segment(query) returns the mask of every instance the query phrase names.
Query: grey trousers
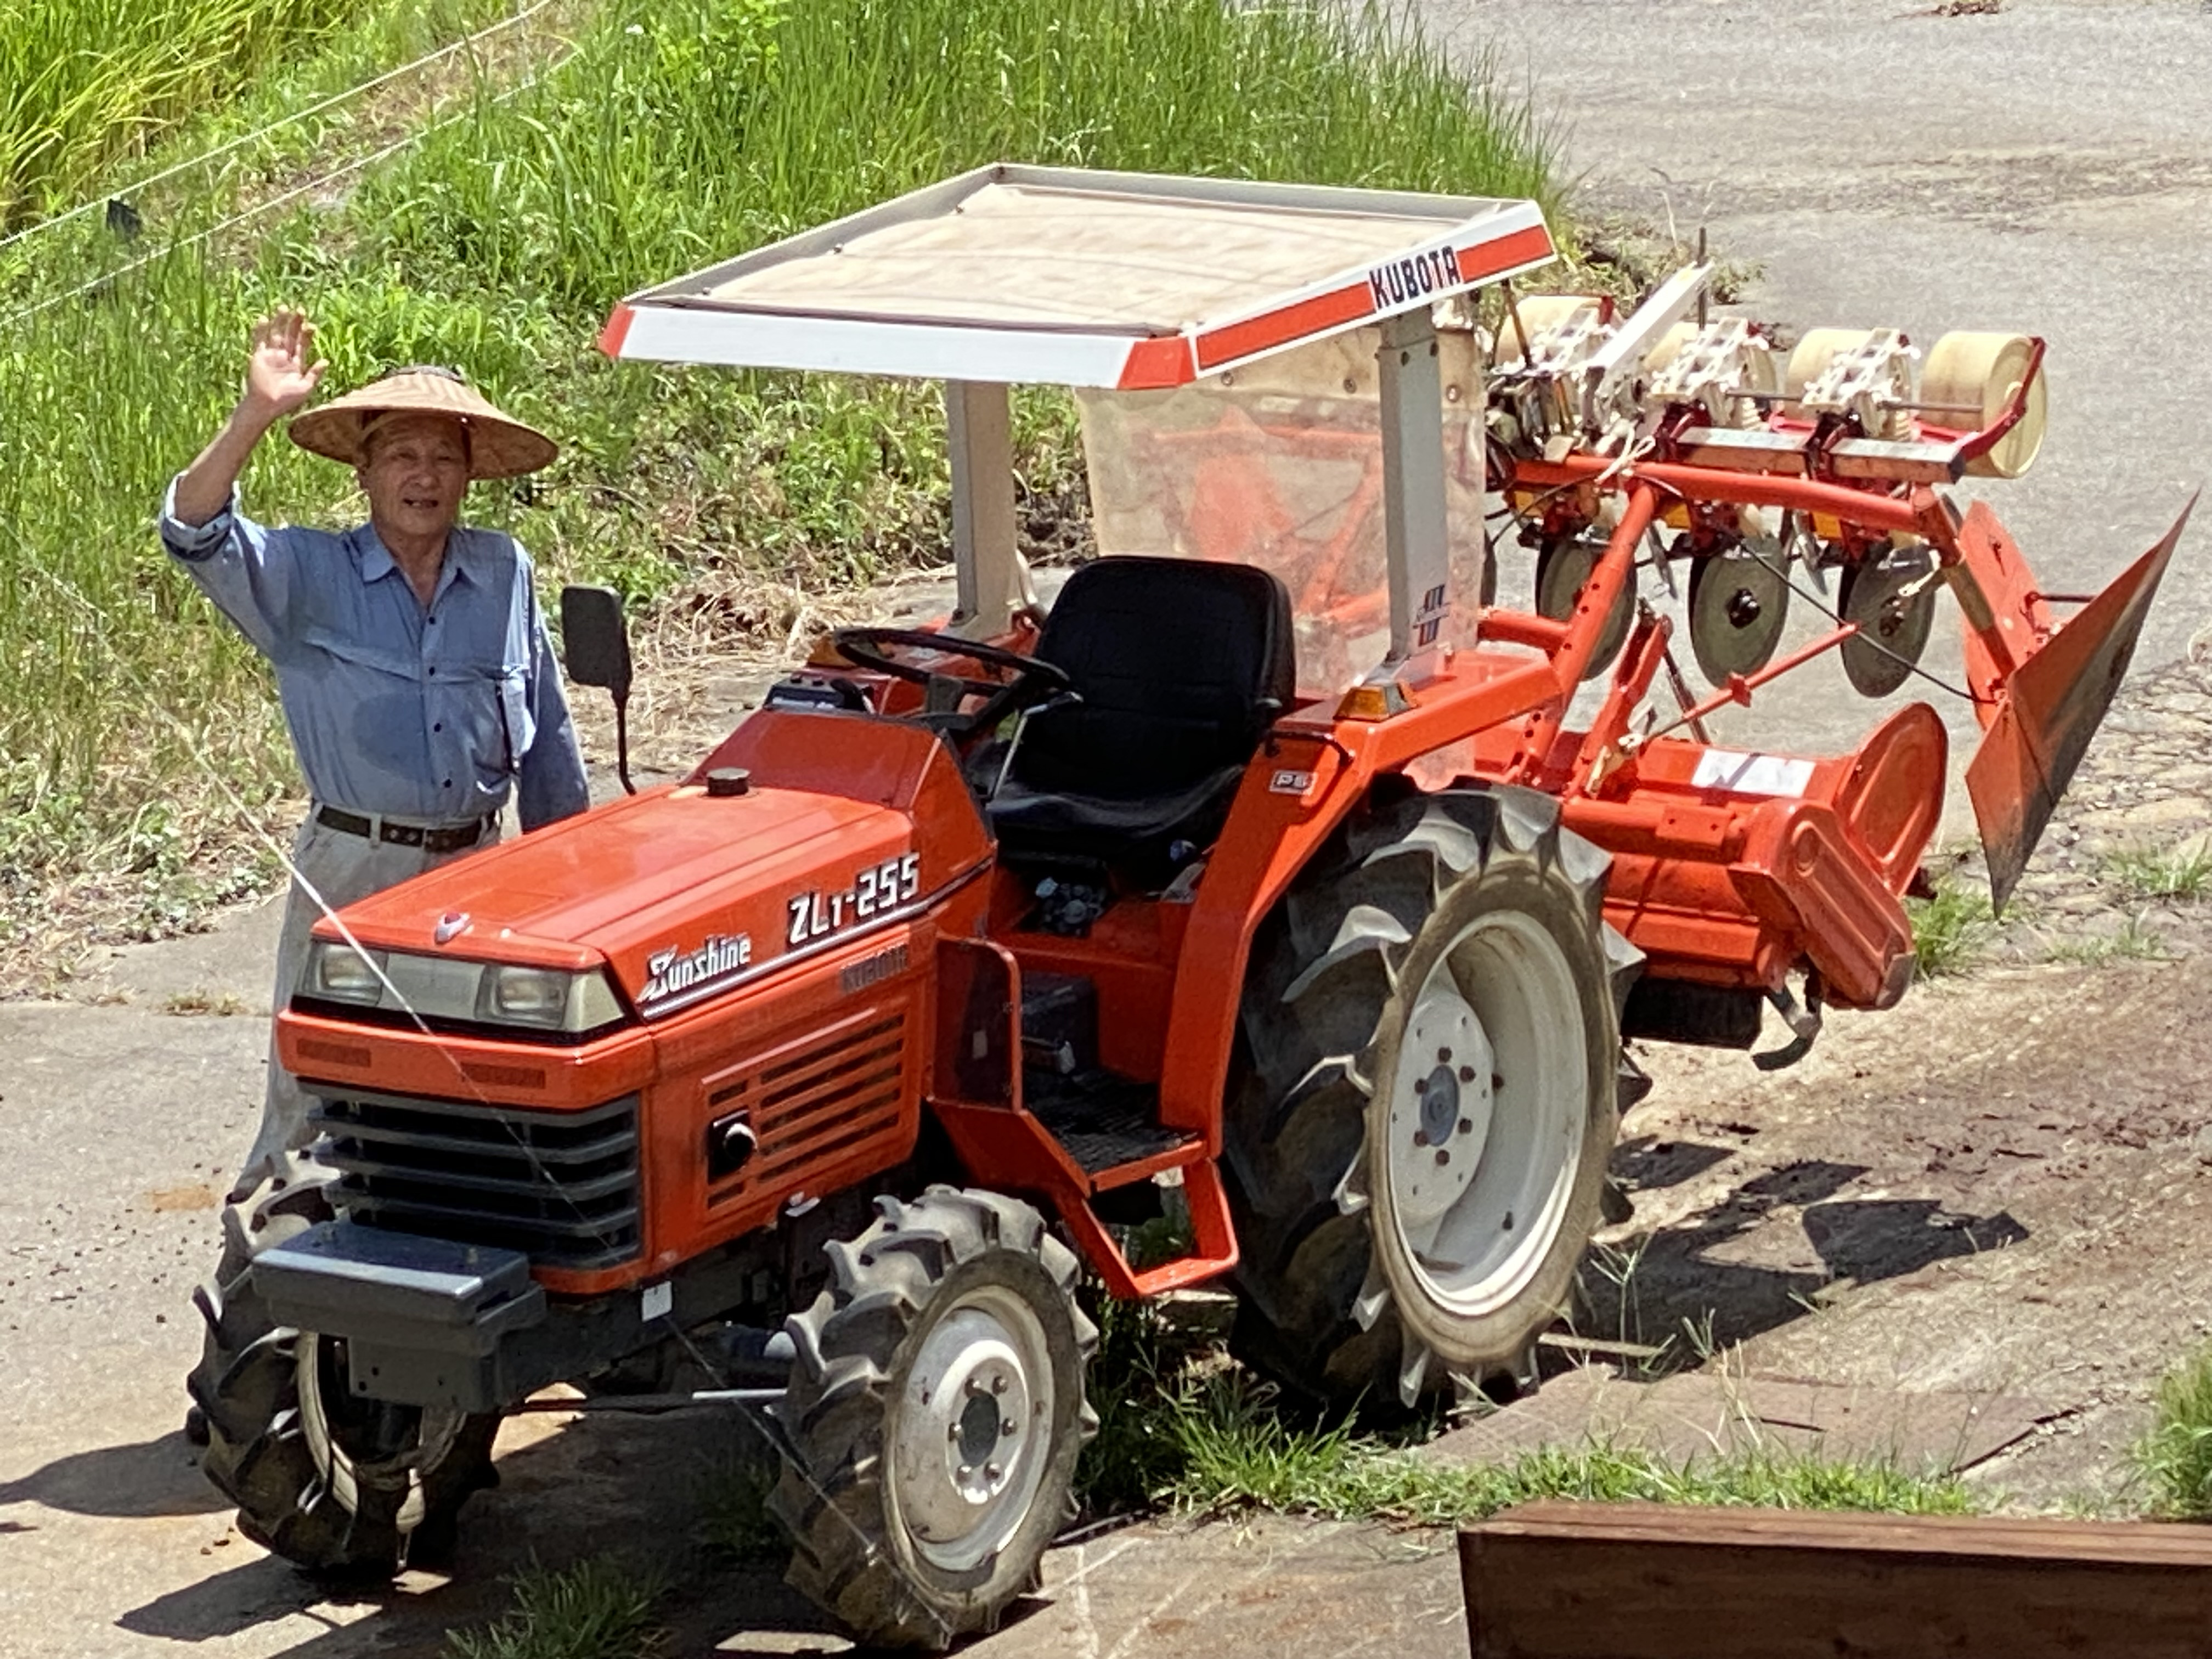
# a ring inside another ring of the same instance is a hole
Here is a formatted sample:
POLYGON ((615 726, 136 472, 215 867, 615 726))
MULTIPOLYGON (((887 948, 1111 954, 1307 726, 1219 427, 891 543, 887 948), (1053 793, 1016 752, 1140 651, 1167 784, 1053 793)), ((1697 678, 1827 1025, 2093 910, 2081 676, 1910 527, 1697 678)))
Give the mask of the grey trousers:
MULTIPOLYGON (((272 1009, 281 1011, 292 995, 307 954, 312 928, 328 906, 332 911, 497 842, 495 828, 472 848, 441 854, 355 835, 319 824, 312 810, 294 841, 293 866, 323 902, 319 905, 298 878, 290 886, 279 945, 272 1009)), ((315 1134, 308 1121, 308 1098, 278 1058, 272 1018, 264 1110, 257 1134, 229 1194, 223 1218, 224 1246, 222 1279, 253 1253, 257 1238, 294 1194, 307 1198, 329 1174, 307 1155, 315 1134)))

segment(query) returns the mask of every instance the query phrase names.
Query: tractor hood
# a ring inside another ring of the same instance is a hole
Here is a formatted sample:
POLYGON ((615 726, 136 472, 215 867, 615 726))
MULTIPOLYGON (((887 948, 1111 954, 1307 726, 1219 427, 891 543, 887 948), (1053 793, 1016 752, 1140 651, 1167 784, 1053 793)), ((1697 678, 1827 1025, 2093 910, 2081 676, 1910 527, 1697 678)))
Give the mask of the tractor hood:
MULTIPOLYGON (((988 862, 990 842, 948 750, 924 731, 866 715, 766 711, 753 715, 690 779, 610 804, 440 868, 343 910, 344 926, 368 946, 463 960, 582 969, 608 963, 627 1000, 647 1020, 678 1012, 790 963, 913 916, 988 862)), ((315 929, 320 938, 338 933, 327 918, 315 929)))

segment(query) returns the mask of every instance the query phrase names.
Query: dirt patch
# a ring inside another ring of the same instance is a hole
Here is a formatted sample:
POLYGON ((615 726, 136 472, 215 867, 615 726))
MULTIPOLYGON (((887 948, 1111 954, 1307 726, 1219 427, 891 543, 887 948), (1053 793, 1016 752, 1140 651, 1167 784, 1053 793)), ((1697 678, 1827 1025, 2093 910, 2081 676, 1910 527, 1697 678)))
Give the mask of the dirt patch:
POLYGON ((186 1212, 215 1209, 222 1200, 222 1194, 212 1183, 198 1182, 158 1188, 145 1194, 141 1201, 142 1206, 155 1212, 186 1212))
POLYGON ((1613 1167, 1638 1208, 1632 1222, 1607 1234, 1589 1273, 1591 1333, 1656 1346, 1652 1372, 1714 1364, 1864 1387, 2019 1390, 2046 1401, 2067 1419, 1993 1463, 1987 1477, 2023 1503, 2126 1507, 2136 1501, 2124 1462, 2158 1375, 2204 1337, 2208 1323, 2195 1289, 2212 1269, 2212 1171, 2195 1152, 2212 1038, 2202 1018, 2212 964, 2197 959, 1992 969, 1954 984, 1917 989, 1888 1014, 1836 1017, 1814 1055, 1782 1077, 1760 1077, 1738 1055, 1675 1049, 1646 1055, 1658 1086, 1629 1117, 1613 1167))

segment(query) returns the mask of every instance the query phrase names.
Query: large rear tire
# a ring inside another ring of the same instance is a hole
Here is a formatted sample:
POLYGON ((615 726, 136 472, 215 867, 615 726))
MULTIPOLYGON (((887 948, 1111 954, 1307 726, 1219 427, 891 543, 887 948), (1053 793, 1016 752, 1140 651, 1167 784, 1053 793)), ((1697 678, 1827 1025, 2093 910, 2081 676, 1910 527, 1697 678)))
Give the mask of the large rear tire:
MULTIPOLYGON (((471 1492, 495 1483, 490 1461, 499 1415, 436 1412, 356 1400, 349 1392, 343 1343, 276 1324, 252 1282, 250 1262, 234 1251, 218 1282, 195 1293, 208 1330, 203 1357, 186 1382, 210 1428, 202 1471, 238 1508, 238 1528, 246 1537, 311 1571, 351 1577, 390 1576, 409 1563, 440 1559, 450 1550, 456 1513, 471 1492)), ((296 1234, 328 1213, 317 1199, 297 1212, 271 1217, 255 1241, 260 1249, 296 1234)))
POLYGON ((1241 1006, 1238 1060, 1224 1121, 1227 1188, 1243 1250, 1235 1344, 1243 1358, 1297 1394, 1330 1408, 1412 1407, 1430 1393, 1533 1378, 1534 1339, 1570 1305, 1576 1268, 1597 1221, 1620 1091, 1620 1006, 1641 957, 1601 916, 1607 856, 1559 824, 1556 801, 1529 790, 1499 788, 1416 795, 1360 816, 1301 878, 1255 939, 1241 1006))
POLYGON ((797 1351, 784 1401, 775 1408, 791 1446, 769 1509, 795 1542, 787 1580, 870 1644, 941 1649, 963 1635, 995 1629, 1007 1604, 1035 1586, 1042 1554, 1072 1510, 1075 1462, 1097 1424, 1084 1387, 1097 1333, 1073 1301, 1079 1261, 1027 1204, 992 1194, 936 1186, 913 1202, 878 1198, 879 1218, 856 1240, 828 1244, 830 1286, 787 1324, 797 1351))

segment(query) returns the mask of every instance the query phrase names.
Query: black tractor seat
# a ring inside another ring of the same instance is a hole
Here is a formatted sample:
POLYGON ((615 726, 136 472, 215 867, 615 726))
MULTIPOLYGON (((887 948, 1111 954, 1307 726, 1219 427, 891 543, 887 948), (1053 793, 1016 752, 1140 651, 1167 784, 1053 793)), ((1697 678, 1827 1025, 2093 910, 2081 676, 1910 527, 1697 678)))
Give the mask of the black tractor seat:
POLYGON ((1170 849, 1205 848, 1218 836, 1239 779, 1265 731, 1295 697, 1296 665, 1290 597, 1279 579, 1258 567, 1185 559, 1115 555, 1081 567, 1068 578, 1048 617, 1034 654, 1066 672, 1079 701, 1046 707, 1030 714, 1004 780, 986 808, 1003 858, 1009 865, 1098 862, 1140 887, 1164 884, 1179 862, 1170 849))

